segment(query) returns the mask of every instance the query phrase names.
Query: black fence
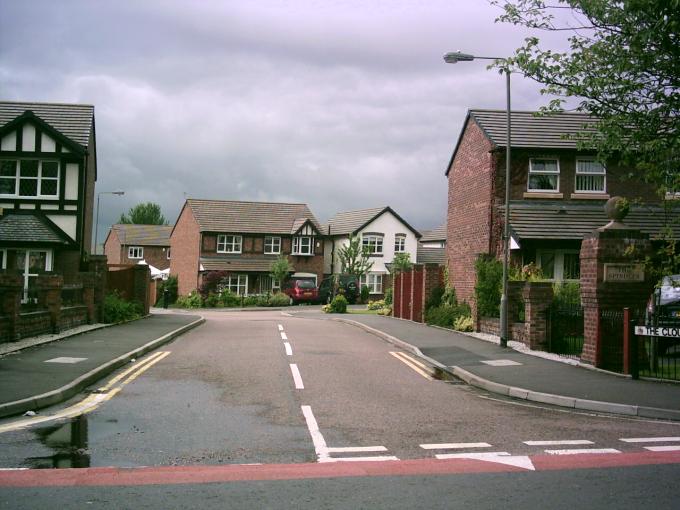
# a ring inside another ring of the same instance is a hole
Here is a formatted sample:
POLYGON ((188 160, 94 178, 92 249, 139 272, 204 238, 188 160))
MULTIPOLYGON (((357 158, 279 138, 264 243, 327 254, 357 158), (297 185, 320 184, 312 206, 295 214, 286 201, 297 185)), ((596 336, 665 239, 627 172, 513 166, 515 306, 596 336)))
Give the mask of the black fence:
POLYGON ((558 306, 554 305, 549 308, 547 312, 547 324, 546 328, 547 340, 547 350, 552 353, 558 354, 564 357, 580 359, 584 341, 584 319, 583 308, 578 304, 562 304, 558 306))

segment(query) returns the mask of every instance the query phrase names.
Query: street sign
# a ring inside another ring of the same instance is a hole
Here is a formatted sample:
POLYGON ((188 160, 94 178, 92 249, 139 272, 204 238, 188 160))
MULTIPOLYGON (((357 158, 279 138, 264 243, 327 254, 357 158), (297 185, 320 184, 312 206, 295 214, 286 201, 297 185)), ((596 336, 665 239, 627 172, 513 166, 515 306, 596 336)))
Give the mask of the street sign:
POLYGON ((604 263, 604 282, 640 282, 644 281, 644 266, 640 264, 610 263, 604 263))
POLYGON ((680 326, 653 326, 635 326, 635 335, 645 336, 666 337, 680 338, 680 326))

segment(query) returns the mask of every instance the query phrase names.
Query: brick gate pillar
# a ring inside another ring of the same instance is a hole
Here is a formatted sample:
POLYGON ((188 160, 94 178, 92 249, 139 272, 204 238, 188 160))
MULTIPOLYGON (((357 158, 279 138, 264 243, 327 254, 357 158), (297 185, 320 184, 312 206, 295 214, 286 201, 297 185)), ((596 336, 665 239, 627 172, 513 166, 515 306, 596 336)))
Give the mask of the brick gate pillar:
POLYGON ((40 275, 36 277, 35 284, 39 292, 39 304, 49 312, 51 328, 53 333, 59 333, 60 329, 61 301, 61 294, 64 282, 63 276, 59 275, 49 275, 40 275))
POLYGON ((525 321, 526 341, 531 349, 538 349, 546 343, 547 329, 547 312, 553 300, 553 288, 551 282, 526 282, 523 288, 522 293, 525 309, 525 321))
POLYGON ((19 339, 19 335, 17 325, 21 309, 21 301, 23 294, 23 288, 24 282, 23 277, 17 274, 11 274, 0 272, 0 308, 0 316, 4 316, 7 321, 4 332, 0 331, 0 342, 5 341, 15 341, 19 339))
POLYGON ((613 197, 604 206, 611 223, 594 231, 583 239, 580 253, 581 285, 581 299, 584 311, 584 344, 581 359, 596 366, 605 368, 618 366, 622 363, 623 341, 623 328, 604 329, 601 321, 602 313, 608 311, 621 311, 625 306, 634 309, 643 309, 653 289, 654 282, 645 270, 643 262, 652 249, 649 236, 622 223, 628 211, 627 203, 619 197, 613 197))

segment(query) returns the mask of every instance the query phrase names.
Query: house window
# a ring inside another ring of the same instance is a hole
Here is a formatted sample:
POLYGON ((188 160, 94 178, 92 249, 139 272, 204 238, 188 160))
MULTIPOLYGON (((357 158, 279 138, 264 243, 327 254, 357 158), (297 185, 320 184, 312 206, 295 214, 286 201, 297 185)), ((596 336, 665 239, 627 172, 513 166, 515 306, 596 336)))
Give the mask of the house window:
POLYGON ((567 280, 576 280, 580 279, 580 253, 576 250, 539 250, 537 253, 537 264, 540 268, 543 276, 546 279, 558 281, 567 280))
POLYGON ((52 270, 52 250, 17 250, 16 255, 16 267, 22 273, 24 280, 24 294, 22 302, 27 302, 29 298, 29 289, 32 285, 32 280, 41 273, 52 270))
POLYGON ((230 235, 219 235, 217 243, 217 253, 241 253, 242 249, 242 236, 230 235))
POLYGON ((559 163, 558 159, 536 159, 532 158, 530 161, 528 184, 528 191, 538 191, 559 192, 559 163))
POLYGON ((383 275, 379 273, 369 273, 362 276, 360 280, 360 284, 362 288, 365 286, 369 288, 369 294, 382 294, 382 279, 383 275))
POLYGON ((264 254, 281 254, 281 237, 266 236, 264 242, 264 254))
POLYGON ((133 259, 142 259, 143 257, 143 247, 135 246, 130 246, 128 250, 128 258, 133 259))
POLYGON ((373 255, 381 255, 383 252, 383 235, 368 234, 362 236, 362 245, 365 251, 373 255))
POLYGON ((248 276, 244 274, 240 274, 238 275, 231 275, 226 277, 222 280, 222 284, 221 288, 226 289, 238 295, 247 295, 248 276))
POLYGON ((576 159, 576 173, 575 192, 580 193, 604 193, 606 189, 606 169, 602 164, 594 160, 576 159))
POLYGON ((0 160, 0 195, 9 195, 23 197, 57 198, 59 185, 59 163, 55 161, 32 160, 0 160))
POLYGON ((312 237, 306 236, 299 236, 293 238, 293 242, 292 255, 313 255, 313 247, 312 237))
POLYGON ((394 252, 397 253, 402 253, 406 251, 406 235, 404 234, 396 234, 395 237, 395 241, 394 252))
POLYGON ((166 256, 167 260, 170 260, 171 258, 171 248, 167 248, 166 252, 166 256))

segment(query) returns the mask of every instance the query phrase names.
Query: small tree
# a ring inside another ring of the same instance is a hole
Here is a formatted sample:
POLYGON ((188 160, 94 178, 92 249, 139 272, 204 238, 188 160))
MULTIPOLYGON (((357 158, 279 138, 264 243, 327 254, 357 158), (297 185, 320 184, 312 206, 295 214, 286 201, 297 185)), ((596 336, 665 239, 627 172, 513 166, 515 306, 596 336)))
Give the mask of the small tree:
POLYGON ((361 239, 350 235, 348 244, 343 246, 339 250, 338 254, 341 264, 341 272, 348 274, 353 275, 360 279, 369 271, 374 262, 370 259, 370 254, 369 250, 361 245, 361 239))
POLYGON ((129 209, 127 215, 122 213, 117 223, 126 224, 155 225, 167 225, 168 223, 162 213, 159 205, 151 202, 139 204, 129 209))
POLYGON ((391 265, 391 273, 396 274, 401 272, 405 272, 410 271, 413 265, 410 259, 410 253, 397 253, 394 257, 393 261, 391 265))
POLYGON ((294 269, 291 265, 286 255, 281 254, 277 258, 272 264, 270 270, 270 275, 273 279, 278 280, 281 284, 294 269))

